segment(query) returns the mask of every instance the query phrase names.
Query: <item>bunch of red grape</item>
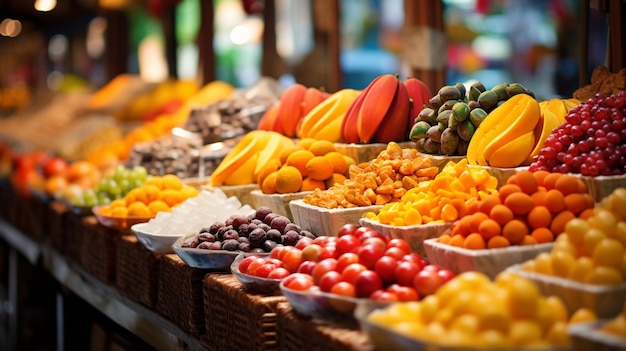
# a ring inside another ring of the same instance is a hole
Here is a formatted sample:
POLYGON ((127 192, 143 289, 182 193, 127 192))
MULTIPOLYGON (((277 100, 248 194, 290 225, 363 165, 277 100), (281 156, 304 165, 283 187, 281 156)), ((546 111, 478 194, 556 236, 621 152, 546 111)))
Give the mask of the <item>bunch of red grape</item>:
POLYGON ((551 135, 545 140, 545 145, 530 165, 530 171, 543 170, 552 172, 569 173, 578 173, 585 176, 612 175, 620 175, 626 173, 626 90, 609 96, 597 94, 592 98, 571 109, 566 116, 566 121, 552 131, 551 135))

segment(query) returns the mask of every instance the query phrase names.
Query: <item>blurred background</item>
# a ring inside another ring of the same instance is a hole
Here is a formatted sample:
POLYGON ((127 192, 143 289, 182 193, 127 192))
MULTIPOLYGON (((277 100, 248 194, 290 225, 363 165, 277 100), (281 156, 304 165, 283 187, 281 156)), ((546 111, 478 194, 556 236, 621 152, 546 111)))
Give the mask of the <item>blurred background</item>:
MULTIPOLYGON (((198 77, 202 44, 211 45, 215 61, 215 78, 239 87, 249 86, 260 78, 263 52, 264 0, 213 0, 213 33, 201 30, 202 0, 0 0, 0 111, 7 113, 26 105, 41 94, 80 87, 98 88, 104 86, 121 68, 150 81, 160 81, 172 76, 183 79, 198 77), (175 41, 175 67, 168 66, 166 46, 175 41)), ((581 45, 581 0, 443 0, 443 19, 445 34, 445 81, 449 83, 479 80, 488 87, 505 82, 519 82, 534 91, 539 98, 568 97, 579 85, 581 45)), ((362 89, 376 76, 386 72, 410 76, 410 68, 402 57, 404 12, 403 0, 340 0, 339 5, 339 57, 341 86, 362 89)), ((327 72, 327 61, 318 42, 312 0, 275 0, 276 52, 280 59, 281 79, 287 84, 296 80, 315 83, 315 77, 327 72)), ((588 72, 605 61, 607 38, 607 14, 590 10, 588 72)))

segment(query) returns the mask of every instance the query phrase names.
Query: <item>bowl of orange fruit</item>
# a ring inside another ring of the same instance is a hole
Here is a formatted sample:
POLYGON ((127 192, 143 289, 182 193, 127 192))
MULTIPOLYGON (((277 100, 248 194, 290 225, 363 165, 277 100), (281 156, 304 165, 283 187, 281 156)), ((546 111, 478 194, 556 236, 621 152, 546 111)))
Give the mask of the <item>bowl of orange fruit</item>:
POLYGON ((124 197, 117 199, 106 205, 95 206, 92 210, 94 214, 100 223, 105 226, 117 229, 127 230, 135 224, 146 222, 150 219, 156 216, 158 212, 171 212, 172 208, 180 204, 189 198, 194 197, 198 194, 199 190, 195 187, 184 184, 182 180, 177 176, 173 174, 166 174, 162 176, 152 176, 145 181, 141 186, 131 189, 124 197))

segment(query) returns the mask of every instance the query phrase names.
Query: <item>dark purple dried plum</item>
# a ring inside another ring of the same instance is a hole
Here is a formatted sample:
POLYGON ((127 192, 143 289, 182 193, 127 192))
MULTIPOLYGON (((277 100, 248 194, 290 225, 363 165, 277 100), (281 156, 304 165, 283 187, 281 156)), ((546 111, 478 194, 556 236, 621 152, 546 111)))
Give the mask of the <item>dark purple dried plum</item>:
POLYGON ((239 242, 235 239, 227 239, 223 241, 222 245, 222 249, 224 250, 233 251, 237 250, 239 246, 239 242))
POLYGON ((183 242, 182 247, 193 248, 197 247, 199 243, 200 242, 196 239, 198 238, 191 238, 183 242))
POLYGON ((292 222, 289 222, 285 227, 282 232, 285 233, 290 230, 294 230, 299 233, 302 229, 300 226, 292 222))
POLYGON ((298 233, 302 236, 308 237, 312 239, 315 239, 317 236, 311 232, 307 230, 302 230, 298 233))
POLYGON ((210 250, 212 248, 213 242, 210 242, 207 241, 199 243, 197 247, 195 248, 201 249, 205 249, 210 250))
POLYGON ((249 251, 252 253, 265 253, 265 251, 260 247, 256 247, 258 248, 253 248, 249 251))
POLYGON ((266 232, 272 228, 267 224, 263 223, 261 224, 259 224, 258 227, 259 228, 265 231, 266 232))
POLYGON ((207 232, 203 233, 201 233, 195 238, 197 239, 199 243, 204 242, 213 242, 215 241, 215 237, 214 235, 207 232))
POLYGON ((271 240, 267 240, 263 243, 262 247, 265 252, 269 252, 278 245, 277 244, 277 243, 271 240))
POLYGON ((232 224, 235 229, 238 229, 241 225, 250 223, 250 219, 245 216, 241 215, 236 215, 232 217, 232 224))
POLYGON ((232 225, 227 225, 229 226, 224 226, 219 229, 216 234, 216 239, 221 240, 223 240, 224 234, 226 232, 229 230, 233 229, 232 225))
POLYGON ((232 226, 233 224, 233 217, 231 216, 227 218, 224 221, 225 225, 228 226, 232 226))
POLYGON ((270 213, 267 215, 266 216, 263 221, 267 224, 270 225, 272 220, 276 217, 281 215, 277 213, 272 212, 274 213, 270 213))
POLYGON ((281 233, 285 233, 285 227, 292 222, 285 216, 280 215, 275 217, 274 217, 270 223, 270 227, 279 230, 281 233))
POLYGON ((265 218, 267 214, 272 213, 273 213, 273 210, 270 208, 265 206, 261 206, 256 210, 255 217, 257 219, 264 221, 265 218))
POLYGON ((223 239, 224 241, 232 239, 236 240, 239 238, 239 234, 237 230, 233 229, 226 231, 223 235, 223 239))
POLYGON ((282 233, 277 229, 271 229, 266 232, 266 240, 268 240, 272 241, 276 243, 282 243, 282 233))
POLYGON ((226 225, 222 222, 218 221, 219 222, 215 222, 209 226, 209 232, 212 234, 216 234, 220 228, 224 227, 226 225))
POLYGON ((282 238, 282 242, 284 245, 293 246, 299 241, 300 237, 300 236, 297 232, 293 231, 289 231, 283 235, 282 238))
POLYGON ((251 223, 257 225, 265 223, 262 220, 255 218, 251 220, 251 223))
POLYGON ((204 227, 200 229, 199 234, 206 233, 210 233, 210 227, 204 227))
POLYGON ((222 248, 222 242, 220 241, 216 241, 212 243, 211 244, 210 250, 221 250, 222 248))
POLYGON ((257 247, 261 247, 262 243, 266 240, 266 233, 263 229, 259 228, 257 228, 250 233, 248 237, 250 243, 253 248, 257 247))
POLYGON ((251 250, 251 246, 249 242, 239 242, 238 245, 238 250, 240 250, 244 252, 249 252, 251 250))
POLYGON ((253 230, 257 226, 250 223, 244 223, 246 224, 242 224, 235 229, 239 232, 239 236, 247 236, 251 230, 251 225, 253 230))
POLYGON ((243 237, 241 236, 236 240, 240 243, 248 243, 250 242, 248 238, 247 237, 243 237))

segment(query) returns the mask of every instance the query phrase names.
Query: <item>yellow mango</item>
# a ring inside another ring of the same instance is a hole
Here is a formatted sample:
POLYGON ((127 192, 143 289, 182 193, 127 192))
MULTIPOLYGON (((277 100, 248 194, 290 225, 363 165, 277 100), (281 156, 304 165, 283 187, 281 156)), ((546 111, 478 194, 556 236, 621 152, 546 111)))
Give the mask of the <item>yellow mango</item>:
POLYGON ((494 167, 511 168, 523 165, 528 158, 528 156, 533 149, 535 140, 535 132, 533 130, 510 141, 493 152, 487 161, 490 166, 494 167))
POLYGON ((488 164, 486 160, 490 158, 491 154, 510 141, 531 131, 533 131, 540 117, 540 111, 539 104, 535 99, 528 95, 524 94, 517 94, 492 111, 478 127, 468 146, 467 157, 468 163, 476 165, 487 166, 488 164))
MULTIPOLYGON (((210 185, 224 185, 230 175, 266 146, 269 139, 269 135, 267 131, 255 130, 246 134, 218 165, 211 175, 210 180, 210 185)), ((251 171, 251 177, 254 173, 254 167, 251 171)))
POLYGON ((531 163, 534 156, 538 155, 540 151, 543 147, 545 145, 545 141, 551 133, 553 129, 559 126, 561 122, 557 116, 551 111, 547 109, 544 109, 535 129, 535 144, 533 149, 523 164, 528 165, 531 163))

